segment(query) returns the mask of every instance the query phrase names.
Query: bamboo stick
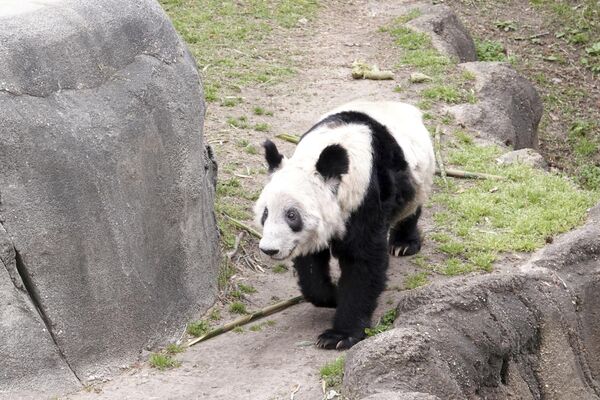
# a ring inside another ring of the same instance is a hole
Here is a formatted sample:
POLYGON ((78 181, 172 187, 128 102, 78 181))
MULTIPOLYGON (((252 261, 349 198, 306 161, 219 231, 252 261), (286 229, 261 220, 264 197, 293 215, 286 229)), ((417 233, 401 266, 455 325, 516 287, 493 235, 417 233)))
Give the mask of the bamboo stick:
POLYGON ((227 332, 237 327, 267 316, 274 314, 299 303, 303 301, 303 296, 297 296, 286 300, 282 301, 263 308, 253 313, 246 315, 212 330, 201 336, 191 340, 187 344, 187 348, 198 343, 227 332))
POLYGON ((283 133, 281 134, 276 135, 276 137, 289 142, 296 144, 298 144, 300 139, 297 135, 283 133))
POLYGON ((441 152, 441 130, 440 125, 437 125, 434 132, 434 152, 436 160, 438 165, 439 173, 447 189, 448 187, 447 176, 441 152))
POLYGON ((252 235, 258 238, 262 238, 262 235, 257 231, 251 227, 238 220, 233 218, 226 214, 222 215, 230 221, 237 227, 245 230, 252 235))
MULTIPOLYGON (((503 176, 489 174, 476 172, 471 172, 455 169, 445 169, 446 175, 454 178, 473 179, 480 179, 501 180, 505 180, 507 179, 503 176)), ((441 171, 438 169, 436 169, 435 174, 441 176, 441 171)))

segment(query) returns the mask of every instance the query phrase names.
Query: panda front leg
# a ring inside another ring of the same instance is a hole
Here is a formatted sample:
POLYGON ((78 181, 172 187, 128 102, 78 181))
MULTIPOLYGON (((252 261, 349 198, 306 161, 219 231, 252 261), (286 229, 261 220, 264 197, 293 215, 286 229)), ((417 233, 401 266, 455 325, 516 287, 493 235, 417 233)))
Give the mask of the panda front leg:
POLYGON ((419 206, 415 212, 415 213, 398 222, 390 229, 389 238, 389 253, 395 257, 413 255, 419 252, 421 248, 421 237, 417 225, 419 219, 421 214, 421 206, 419 206))
POLYGON ((336 300, 336 288, 331 279, 329 271, 330 252, 329 247, 321 252, 305 256, 299 256, 294 259, 294 267, 297 272, 301 291, 305 299, 317 307, 324 307, 335 308, 337 303, 336 300))
POLYGON ((372 315, 377 305, 377 300, 381 292, 385 289, 386 275, 389 260, 385 235, 381 234, 379 238, 370 241, 359 246, 347 246, 348 252, 339 255, 339 262, 341 270, 341 276, 338 282, 338 302, 334 319, 333 328, 325 331, 318 337, 317 346, 326 349, 348 349, 365 337, 365 328, 370 327, 372 315))

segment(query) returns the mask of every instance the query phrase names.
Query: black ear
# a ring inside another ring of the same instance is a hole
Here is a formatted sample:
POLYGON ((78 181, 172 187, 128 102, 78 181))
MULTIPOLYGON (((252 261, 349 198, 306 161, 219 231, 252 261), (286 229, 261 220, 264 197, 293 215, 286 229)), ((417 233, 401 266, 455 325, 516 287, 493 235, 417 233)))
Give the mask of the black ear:
POLYGON ((281 163, 283 159, 283 155, 280 154, 275 144, 271 140, 267 140, 262 144, 265 149, 265 158, 268 164, 269 173, 271 173, 280 167, 281 163))
POLYGON ((325 180, 332 179, 340 179, 342 175, 348 173, 349 167, 349 160, 347 152, 342 146, 338 144, 328 146, 322 151, 316 164, 316 170, 323 176, 325 180))

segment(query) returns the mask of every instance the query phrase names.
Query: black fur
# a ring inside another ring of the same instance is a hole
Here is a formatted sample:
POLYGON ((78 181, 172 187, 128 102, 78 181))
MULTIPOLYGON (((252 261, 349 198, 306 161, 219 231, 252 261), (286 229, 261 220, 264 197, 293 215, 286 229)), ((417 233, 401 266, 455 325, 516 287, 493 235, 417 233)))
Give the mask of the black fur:
POLYGON ((323 176, 325 180, 332 179, 340 179, 341 175, 346 174, 349 169, 349 160, 347 152, 342 146, 338 144, 327 146, 323 151, 322 151, 316 164, 316 170, 323 176))
POLYGON ((267 140, 262 144, 265 149, 265 158, 268 164, 268 168, 269 174, 276 170, 280 166, 284 156, 280 154, 275 144, 271 140, 267 140))
POLYGON ((299 256, 294 259, 294 266, 298 275, 301 291, 305 299, 318 307, 325 307, 336 308, 336 288, 333 284, 329 272, 330 250, 326 249, 321 252, 306 256, 299 256))
MULTIPOLYGON (((331 240, 331 254, 339 260, 341 275, 336 289, 331 282, 328 270, 329 257, 319 254, 295 258, 294 263, 298 271, 300 287, 307 300, 318 306, 337 304, 332 329, 327 330, 320 335, 317 342, 318 347, 343 349, 348 348, 364 338, 366 328, 370 326, 372 315, 376 307, 378 297, 385 288, 386 276, 389 260, 387 235, 392 218, 402 211, 408 202, 414 199, 415 189, 408 165, 401 149, 386 127, 365 114, 357 112, 343 112, 329 116, 309 130, 306 135, 319 126, 326 125, 333 127, 350 123, 363 124, 369 127, 372 133, 373 167, 368 190, 360 207, 352 213, 346 225, 347 229, 345 237, 331 240), (330 299, 335 294, 335 303, 330 299)), ((395 226, 399 229, 394 237, 394 244, 401 239, 401 234, 408 233, 411 240, 420 212, 395 226)))
POLYGON ((263 227, 268 216, 268 210, 265 206, 265 208, 262 215, 261 220, 261 224, 263 227))
POLYGON ((301 214, 295 209, 290 209, 286 211, 286 222, 293 232, 298 232, 302 230, 304 226, 301 214), (289 213, 291 212, 295 213, 294 214, 294 218, 293 219, 289 218, 289 213))
POLYGON ((421 238, 417 227, 417 223, 421 213, 421 207, 419 206, 414 214, 411 215, 395 224, 395 226, 390 229, 389 238, 389 247, 391 255, 402 256, 406 256, 413 255, 419 252, 421 248, 421 238))

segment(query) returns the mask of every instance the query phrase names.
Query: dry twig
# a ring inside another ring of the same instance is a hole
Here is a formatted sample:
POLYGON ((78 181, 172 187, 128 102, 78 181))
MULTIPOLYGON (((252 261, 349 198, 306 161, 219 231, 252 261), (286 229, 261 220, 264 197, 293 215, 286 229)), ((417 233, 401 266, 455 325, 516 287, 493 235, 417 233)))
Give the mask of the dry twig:
POLYGON ((439 171, 439 175, 440 175, 447 189, 448 188, 448 184, 446 172, 442 157, 441 150, 441 130, 440 125, 437 125, 434 132, 434 152, 439 171))
POLYGON ((262 235, 260 233, 253 228, 246 224, 238 220, 233 218, 226 214, 223 214, 225 218, 226 218, 233 223, 232 224, 239 228, 246 230, 249 233, 254 236, 261 239, 262 235))
POLYGON ((233 259, 238 252, 240 248, 240 244, 243 237, 245 233, 246 232, 242 231, 237 236, 235 240, 234 245, 232 250, 226 253, 227 257, 231 260, 233 259))
POLYGON ((267 316, 274 314, 299 303, 303 301, 303 296, 297 296, 286 300, 282 301, 266 307, 225 324, 210 331, 205 334, 194 339, 187 343, 187 348, 200 342, 224 333, 229 331, 237 327, 267 316))

